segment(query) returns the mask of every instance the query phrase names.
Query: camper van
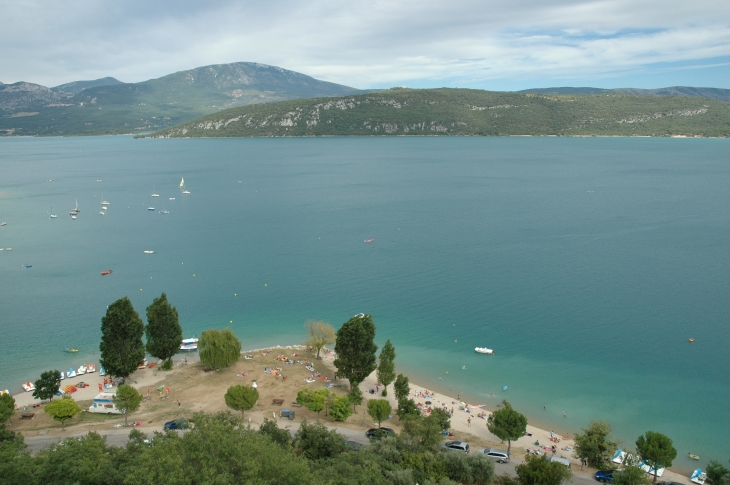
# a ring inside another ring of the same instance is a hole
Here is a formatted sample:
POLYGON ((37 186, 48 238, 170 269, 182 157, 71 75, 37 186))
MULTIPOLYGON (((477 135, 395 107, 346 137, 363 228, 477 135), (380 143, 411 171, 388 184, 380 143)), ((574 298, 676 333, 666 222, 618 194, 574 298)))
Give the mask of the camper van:
POLYGON ((102 392, 97 395, 94 399, 93 404, 89 407, 88 411, 93 413, 116 414, 122 414, 122 411, 117 408, 116 407, 113 401, 113 397, 115 396, 115 393, 107 392, 102 392))

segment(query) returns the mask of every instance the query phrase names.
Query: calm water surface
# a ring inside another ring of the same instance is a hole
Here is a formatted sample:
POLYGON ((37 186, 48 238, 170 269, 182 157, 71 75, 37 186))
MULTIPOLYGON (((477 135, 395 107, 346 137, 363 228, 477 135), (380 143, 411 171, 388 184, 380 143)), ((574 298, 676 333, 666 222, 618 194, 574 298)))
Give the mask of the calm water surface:
POLYGON ((0 231, 0 259, 0 388, 18 392, 21 383, 52 367, 62 370, 98 359, 100 320, 110 302, 128 295, 140 314, 163 290, 179 311, 186 337, 208 328, 231 326, 247 347, 301 342, 306 318, 324 319, 337 327, 355 313, 371 312, 378 327, 378 344, 390 337, 396 348, 398 369, 420 383, 494 407, 504 397, 536 424, 572 434, 593 419, 605 418, 629 447, 646 430, 662 431, 673 439, 678 450, 676 469, 688 470, 698 463, 685 458, 688 452, 724 461, 730 456, 728 403, 730 399, 730 251, 730 142, 726 140, 490 138, 382 138, 194 140, 135 140, 128 137, 0 139, 0 218, 8 223, 0 231), (474 354, 476 345, 497 349, 493 357, 474 354), (111 203, 105 215, 98 214, 102 196, 111 203), (74 222, 68 214, 78 200, 81 212, 74 222), (184 176, 191 195, 181 195, 180 178, 184 176), (79 347, 79 355, 63 354, 66 346, 79 347))

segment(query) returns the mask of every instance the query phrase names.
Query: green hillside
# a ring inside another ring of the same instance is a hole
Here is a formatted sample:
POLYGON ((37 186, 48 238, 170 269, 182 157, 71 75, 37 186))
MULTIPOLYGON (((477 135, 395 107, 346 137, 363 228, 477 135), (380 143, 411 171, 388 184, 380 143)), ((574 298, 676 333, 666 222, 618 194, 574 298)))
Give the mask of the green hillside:
POLYGON ((523 94, 461 89, 441 89, 419 90, 398 88, 360 95, 330 98, 302 99, 234 108, 209 115, 148 135, 152 137, 222 137, 372 135, 471 135, 483 136, 536 135, 707 136, 730 137, 730 104, 712 99, 684 96, 648 96, 619 94, 581 95, 555 95, 523 94))
POLYGON ((354 94, 362 91, 345 86, 318 80, 300 73, 262 64, 241 62, 230 64, 205 66, 138 83, 122 83, 88 87, 71 96, 52 98, 53 93, 47 88, 27 83, 26 91, 20 91, 21 87, 6 95, 15 97, 6 101, 0 119, 0 134, 11 135, 89 135, 143 133, 170 126, 204 115, 232 107, 290 99, 354 94), (32 100, 29 95, 31 87, 35 90, 32 100))

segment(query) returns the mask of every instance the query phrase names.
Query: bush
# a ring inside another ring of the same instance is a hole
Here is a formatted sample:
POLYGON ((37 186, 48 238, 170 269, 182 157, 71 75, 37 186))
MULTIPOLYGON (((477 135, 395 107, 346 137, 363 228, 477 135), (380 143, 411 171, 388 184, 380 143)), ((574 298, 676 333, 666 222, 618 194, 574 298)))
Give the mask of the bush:
POLYGON ((381 393, 381 394, 383 397, 387 396, 387 389, 384 388, 381 393))
POLYGON ((335 457, 346 450, 346 441, 344 437, 333 430, 330 430, 320 423, 308 424, 305 420, 301 425, 294 438, 294 445, 307 459, 316 460, 335 457))
POLYGON ((336 397, 336 398, 334 403, 329 410, 329 414, 334 420, 339 422, 344 421, 352 414, 352 410, 350 406, 350 399, 346 396, 336 397))

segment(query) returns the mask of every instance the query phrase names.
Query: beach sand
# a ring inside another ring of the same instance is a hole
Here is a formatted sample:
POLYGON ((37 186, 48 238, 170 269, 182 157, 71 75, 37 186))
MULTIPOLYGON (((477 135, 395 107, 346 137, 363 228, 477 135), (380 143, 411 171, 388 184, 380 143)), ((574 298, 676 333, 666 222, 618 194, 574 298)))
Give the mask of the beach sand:
MULTIPOLYGON (((298 406, 291 406, 301 388, 316 390, 328 384, 319 377, 311 384, 304 381, 313 373, 301 364, 284 364, 276 358, 280 356, 310 362, 321 376, 333 377, 335 356, 330 350, 323 350, 321 360, 317 360, 301 346, 293 345, 243 351, 241 355, 253 355, 253 359, 241 359, 230 368, 212 372, 204 372, 198 360, 197 352, 176 355, 173 371, 162 371, 157 368, 137 370, 127 381, 145 396, 150 388, 152 396, 143 402, 139 410, 129 416, 129 422, 142 421, 144 425, 160 430, 165 421, 202 411, 210 413, 227 410, 223 396, 228 386, 240 384, 251 385, 255 380, 260 397, 254 408, 243 415, 255 427, 266 419, 289 422, 280 417, 280 410, 288 408, 296 411, 296 420, 322 421, 329 425, 364 431, 378 425, 366 414, 366 404, 368 399, 383 399, 380 392, 371 395, 368 391, 376 387, 375 371, 359 385, 365 399, 355 414, 343 423, 336 423, 322 413, 318 414, 298 406), (170 396, 161 398, 156 388, 162 385, 171 388, 170 396), (287 379, 275 376, 265 370, 274 367, 280 368, 287 379), (284 399, 283 405, 273 404, 273 399, 284 399), (183 364, 185 357, 189 363, 183 364)), ((466 402, 471 412, 467 413, 461 401, 456 397, 426 389, 410 381, 410 395, 417 404, 427 407, 426 402, 454 411, 450 430, 455 436, 450 438, 469 442, 472 452, 487 447, 507 448, 507 443, 488 432, 486 418, 492 411, 466 402)), ((62 436, 89 430, 101 432, 119 427, 124 421, 123 416, 85 413, 66 422, 66 432, 39 408, 30 407, 39 400, 33 399, 31 391, 14 395, 18 409, 13 417, 11 430, 19 431, 27 437, 42 434, 62 436), (26 408, 37 415, 31 420, 19 420, 19 414, 26 408)), ((586 467, 581 471, 580 462, 567 447, 574 448, 574 441, 557 429, 553 434, 561 441, 557 443, 550 442, 551 432, 527 424, 527 435, 512 443, 511 455, 514 463, 523 461, 528 449, 539 448, 533 444, 539 442, 541 451, 552 454, 541 447, 556 445, 556 456, 570 459, 574 475, 592 478, 595 471, 586 467)), ((98 392, 98 385, 104 379, 98 372, 62 381, 62 386, 82 381, 91 385, 79 390, 71 396, 86 410, 98 392)), ((660 479, 691 485, 688 478, 667 470, 660 479)), ((349 390, 348 381, 339 378, 330 390, 338 395, 345 395, 349 390)), ((394 416, 382 425, 400 430, 399 418, 394 416)), ((393 408, 397 407, 393 387, 389 385, 387 398, 393 408)))

